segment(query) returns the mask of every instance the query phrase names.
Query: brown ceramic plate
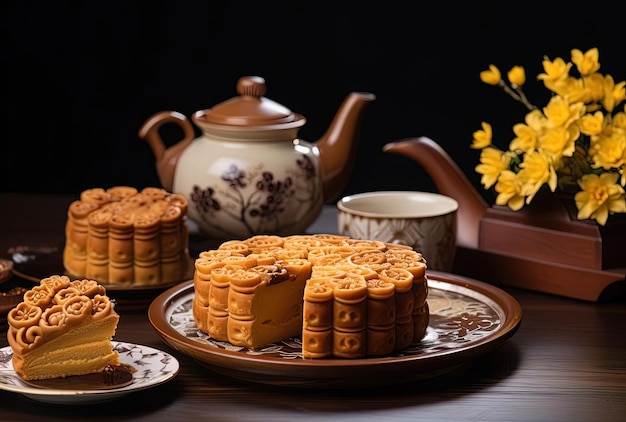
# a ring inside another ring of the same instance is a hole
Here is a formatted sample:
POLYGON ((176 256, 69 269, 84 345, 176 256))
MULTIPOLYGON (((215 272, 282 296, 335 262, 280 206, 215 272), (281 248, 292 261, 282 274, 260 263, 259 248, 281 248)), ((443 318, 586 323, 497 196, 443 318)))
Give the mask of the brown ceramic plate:
POLYGON ((159 295, 149 306, 148 315, 151 323, 166 344, 192 358, 213 371, 235 378, 263 384, 300 387, 331 388, 353 388, 396 384, 431 378, 453 370, 504 344, 518 330, 522 317, 521 306, 512 296, 500 289, 485 283, 459 276, 431 271, 429 275, 429 291, 430 323, 423 341, 391 356, 359 359, 302 359, 300 338, 296 337, 258 349, 250 349, 234 346, 227 342, 217 341, 198 330, 192 316, 191 308, 194 294, 193 280, 169 289, 159 295))

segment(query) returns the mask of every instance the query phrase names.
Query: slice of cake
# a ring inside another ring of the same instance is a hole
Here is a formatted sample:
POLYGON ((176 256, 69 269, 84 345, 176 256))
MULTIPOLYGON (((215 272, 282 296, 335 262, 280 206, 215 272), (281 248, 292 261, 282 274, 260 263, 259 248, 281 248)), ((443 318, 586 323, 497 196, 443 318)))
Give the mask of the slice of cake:
POLYGON ((170 193, 161 188, 147 187, 140 191, 129 186, 118 186, 107 189, 95 188, 83 191, 78 199, 69 205, 65 231, 66 239, 63 255, 64 270, 74 278, 88 278, 108 285, 135 286, 156 286, 184 280, 190 277, 193 270, 193 262, 188 249, 189 232, 186 225, 187 203, 183 196, 170 193))
POLYGON ((232 344, 250 347, 257 347, 276 342, 300 334, 302 326, 302 300, 305 284, 311 273, 311 266, 308 261, 301 259, 292 259, 288 260, 278 259, 272 264, 257 265, 249 269, 238 267, 230 267, 228 274, 230 289, 228 297, 228 312, 229 316, 227 328, 228 341, 232 344))
POLYGON ((93 280, 78 280, 72 281, 66 276, 54 275, 41 280, 39 285, 35 286, 24 294, 23 301, 10 310, 7 316, 8 325, 7 338, 13 353, 12 361, 15 372, 25 380, 36 380, 58 378, 100 372, 109 365, 120 366, 118 351, 114 350, 112 342, 119 320, 119 316, 114 309, 114 304, 106 294, 105 287, 93 280))
POLYGON ((237 346, 256 348, 292 337, 301 336, 303 358, 339 357, 347 359, 388 355, 421 340, 425 335, 429 319, 427 296, 426 262, 421 254, 408 247, 391 245, 376 241, 355 240, 344 236, 326 235, 298 235, 283 237, 271 235, 258 235, 247 239, 223 242, 217 249, 201 252, 195 263, 193 313, 197 327, 216 340, 229 342, 237 346))

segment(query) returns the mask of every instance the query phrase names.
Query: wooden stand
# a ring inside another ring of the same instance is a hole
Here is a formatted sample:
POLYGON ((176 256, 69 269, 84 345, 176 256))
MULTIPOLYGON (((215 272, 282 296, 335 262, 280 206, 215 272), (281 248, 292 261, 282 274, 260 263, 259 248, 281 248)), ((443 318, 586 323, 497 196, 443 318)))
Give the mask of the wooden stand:
POLYGON ((601 226, 592 221, 578 221, 575 217, 575 206, 572 199, 549 195, 535 197, 532 205, 518 212, 514 212, 504 207, 489 207, 480 223, 479 247, 475 249, 461 246, 457 251, 454 272, 485 281, 595 302, 626 293, 626 220, 625 216, 612 216, 605 226, 601 226))

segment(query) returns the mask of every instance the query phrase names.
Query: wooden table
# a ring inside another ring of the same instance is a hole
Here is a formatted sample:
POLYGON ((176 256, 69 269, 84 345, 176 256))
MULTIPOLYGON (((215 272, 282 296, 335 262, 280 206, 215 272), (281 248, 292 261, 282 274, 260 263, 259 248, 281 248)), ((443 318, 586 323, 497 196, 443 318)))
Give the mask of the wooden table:
MULTIPOLYGON (((512 421, 622 421, 626 412, 626 301, 622 298, 602 303, 590 303, 517 289, 503 288, 520 302, 523 310, 523 320, 517 333, 502 347, 454 371, 433 379, 408 384, 361 390, 304 390, 247 383, 215 374, 188 357, 170 348, 162 341, 149 322, 146 309, 120 310, 121 319, 115 339, 151 346, 172 353, 181 363, 180 373, 172 380, 158 387, 134 393, 104 404, 84 406, 42 404, 12 392, 0 391, 0 421, 55 420, 88 417, 92 420, 161 420, 270 421, 305 420, 341 420, 512 421)), ((44 195, 0 194, 0 252, 16 245, 45 245, 63 240, 66 207, 76 197, 69 195, 44 195)), ((336 232, 335 207, 326 207, 321 217, 311 228, 311 232, 336 232)), ((7 346, 5 335, 0 338, 0 346, 7 346)))

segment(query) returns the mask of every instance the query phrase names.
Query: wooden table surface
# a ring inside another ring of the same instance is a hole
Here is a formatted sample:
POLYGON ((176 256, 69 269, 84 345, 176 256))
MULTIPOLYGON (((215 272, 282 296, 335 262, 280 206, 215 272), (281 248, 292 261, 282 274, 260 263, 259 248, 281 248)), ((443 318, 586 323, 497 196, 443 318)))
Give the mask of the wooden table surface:
MULTIPOLYGON (((591 303, 523 290, 502 287, 520 302, 523 312, 522 325, 512 338, 500 348, 442 376, 412 383, 377 388, 341 390, 286 388, 244 382, 218 375, 163 343, 147 318, 147 308, 119 310, 121 318, 115 338, 164 350, 176 357, 181 365, 179 374, 172 380, 155 388, 139 391, 110 402, 85 406, 44 404, 12 392, 0 391, 0 421, 63 420, 88 417, 92 420, 269 421, 305 420, 359 421, 364 420, 493 421, 623 421, 626 416, 626 301, 622 297, 608 302, 591 303)), ((10 246, 55 244, 62 240, 67 206, 76 197, 69 195, 0 194, 0 251, 5 252, 10 246)), ((328 206, 309 231, 335 233, 336 227, 334 207, 328 206)), ((4 323, 0 346, 7 346, 4 323)), ((192 248, 202 248, 203 244, 195 243, 192 248)))

